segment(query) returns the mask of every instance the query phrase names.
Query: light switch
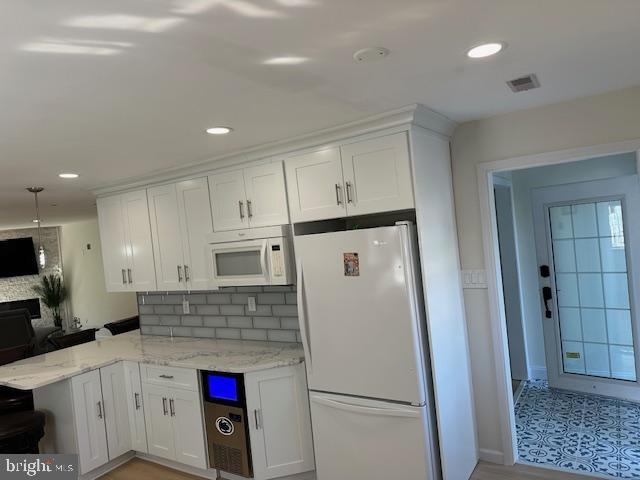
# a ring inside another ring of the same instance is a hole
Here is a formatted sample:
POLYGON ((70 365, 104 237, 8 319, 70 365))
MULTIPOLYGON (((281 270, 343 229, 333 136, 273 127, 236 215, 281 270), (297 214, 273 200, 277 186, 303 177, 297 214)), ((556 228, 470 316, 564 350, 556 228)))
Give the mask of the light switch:
POLYGON ((254 297, 248 297, 248 310, 252 312, 255 312, 256 310, 256 298, 254 297))
POLYGON ((464 289, 484 289, 488 288, 487 283, 487 278, 485 270, 462 270, 462 280, 464 289))

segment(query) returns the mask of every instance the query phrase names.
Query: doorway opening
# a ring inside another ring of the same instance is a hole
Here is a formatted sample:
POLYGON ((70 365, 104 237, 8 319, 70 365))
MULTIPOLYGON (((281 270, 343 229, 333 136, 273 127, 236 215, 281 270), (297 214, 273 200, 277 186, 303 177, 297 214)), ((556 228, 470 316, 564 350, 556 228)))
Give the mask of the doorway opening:
POLYGON ((638 177, 636 151, 526 168, 495 170, 490 172, 493 225, 492 237, 496 244, 495 260, 501 312, 506 334, 505 353, 508 362, 511 393, 507 396, 515 461, 605 478, 640 478, 640 356, 637 351, 640 337, 640 232, 640 184, 638 177))

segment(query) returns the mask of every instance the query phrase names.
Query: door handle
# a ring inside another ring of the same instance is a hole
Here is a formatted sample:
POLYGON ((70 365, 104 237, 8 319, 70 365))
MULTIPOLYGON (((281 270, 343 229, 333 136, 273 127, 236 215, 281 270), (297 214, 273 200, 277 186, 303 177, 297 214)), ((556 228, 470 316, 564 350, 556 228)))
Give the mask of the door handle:
POLYGON ((353 199, 351 193, 352 186, 351 182, 346 182, 346 189, 347 203, 353 203, 353 199))
POLYGON ((254 414, 255 426, 256 430, 262 429, 261 412, 260 410, 256 409, 254 409, 254 414))
POLYGON ((103 414, 102 405, 102 401, 98 401, 97 404, 98 414, 98 418, 103 419, 104 415, 103 414))
POLYGON ((552 318, 552 312, 550 308, 549 307, 549 303, 548 303, 552 298, 552 291, 550 287, 543 287, 542 292, 545 310, 545 317, 548 318, 552 318))
POLYGON ((132 273, 130 268, 128 269, 127 270, 128 280, 129 284, 130 284, 134 283, 132 281, 132 273))
POLYGON ((179 282, 182 282, 182 266, 178 265, 177 267, 178 279, 179 282))
POLYGON ((123 284, 126 285, 127 283, 126 274, 126 270, 124 269, 120 270, 122 271, 122 276, 123 284))
POLYGON ((303 270, 302 260, 298 258, 296 267, 297 273, 297 300, 300 331, 307 368, 310 374, 312 371, 312 355, 310 341, 310 330, 308 322, 308 315, 306 309, 306 299, 303 270))
POLYGON ((165 417, 168 413, 167 406, 167 400, 164 396, 162 399, 163 407, 163 414, 165 417))
POLYGON ((243 220, 245 216, 244 213, 244 205, 243 201, 239 201, 238 203, 239 205, 239 209, 240 219, 243 220))
POLYGON ((136 393, 138 392, 134 393, 134 399, 135 409, 138 410, 140 409, 139 394, 140 393, 136 393))
POLYGON ((170 411, 170 415, 173 417, 175 417, 175 406, 174 401, 173 399, 169 399, 170 411))
POLYGON ((186 265, 184 265, 184 270, 185 280, 187 283, 190 279, 189 271, 189 267, 186 265))
POLYGON ((343 203, 341 197, 341 185, 337 183, 335 185, 336 197, 336 201, 338 206, 342 205, 343 203))
POLYGON ((251 218, 252 218, 253 215, 252 210, 252 202, 251 200, 247 200, 247 207, 248 217, 251 218))

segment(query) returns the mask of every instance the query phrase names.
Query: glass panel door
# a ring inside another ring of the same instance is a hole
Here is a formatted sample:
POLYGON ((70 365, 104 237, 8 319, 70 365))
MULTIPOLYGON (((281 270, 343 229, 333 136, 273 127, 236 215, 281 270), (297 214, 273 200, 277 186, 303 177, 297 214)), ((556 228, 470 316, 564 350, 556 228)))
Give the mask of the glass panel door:
POLYGON ((565 373, 584 375, 622 380, 636 381, 635 355, 632 331, 632 318, 629 294, 629 284, 622 204, 620 200, 598 201, 549 207, 549 216, 553 264, 561 339, 562 365, 565 373))

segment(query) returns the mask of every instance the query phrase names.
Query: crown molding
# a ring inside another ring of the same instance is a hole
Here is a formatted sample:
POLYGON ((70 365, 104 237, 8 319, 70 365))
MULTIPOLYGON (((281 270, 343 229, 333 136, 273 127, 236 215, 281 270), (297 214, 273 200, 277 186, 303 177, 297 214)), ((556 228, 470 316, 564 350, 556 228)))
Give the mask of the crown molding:
POLYGON ((154 184, 164 183, 181 178, 192 177, 205 174, 221 168, 244 164, 272 157, 283 156, 302 150, 316 148, 351 138, 394 128, 405 127, 409 129, 411 125, 416 125, 446 137, 450 137, 457 124, 446 117, 420 104, 414 104, 367 117, 354 121, 290 138, 258 145, 219 156, 200 162, 159 170, 151 174, 130 178, 126 180, 102 185, 90 190, 98 196, 145 187, 154 184))

